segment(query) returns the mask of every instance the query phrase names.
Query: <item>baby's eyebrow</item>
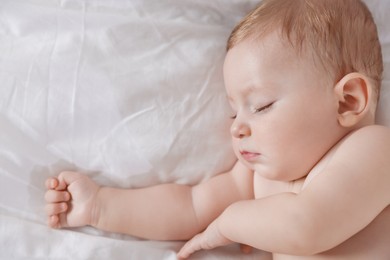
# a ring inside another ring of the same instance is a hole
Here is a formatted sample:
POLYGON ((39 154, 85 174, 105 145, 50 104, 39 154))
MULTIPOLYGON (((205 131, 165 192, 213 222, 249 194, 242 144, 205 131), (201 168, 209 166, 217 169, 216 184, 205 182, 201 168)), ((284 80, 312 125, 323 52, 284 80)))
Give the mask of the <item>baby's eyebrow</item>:
MULTIPOLYGON (((243 88, 242 90, 238 91, 240 96, 245 97, 250 95, 255 92, 260 93, 264 92, 264 90, 262 88, 254 86, 255 85, 250 85, 248 86, 243 88)), ((227 92, 226 96, 229 101, 234 103, 234 100, 227 92)))

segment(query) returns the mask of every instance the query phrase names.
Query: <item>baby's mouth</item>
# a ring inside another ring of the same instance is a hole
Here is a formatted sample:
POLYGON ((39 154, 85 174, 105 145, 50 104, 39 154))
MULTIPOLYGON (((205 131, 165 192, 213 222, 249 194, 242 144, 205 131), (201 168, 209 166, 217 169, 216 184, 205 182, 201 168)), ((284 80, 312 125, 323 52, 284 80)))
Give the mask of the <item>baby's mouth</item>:
POLYGON ((261 154, 259 153, 246 151, 244 150, 242 151, 240 151, 241 156, 247 161, 252 161, 259 157, 261 154))

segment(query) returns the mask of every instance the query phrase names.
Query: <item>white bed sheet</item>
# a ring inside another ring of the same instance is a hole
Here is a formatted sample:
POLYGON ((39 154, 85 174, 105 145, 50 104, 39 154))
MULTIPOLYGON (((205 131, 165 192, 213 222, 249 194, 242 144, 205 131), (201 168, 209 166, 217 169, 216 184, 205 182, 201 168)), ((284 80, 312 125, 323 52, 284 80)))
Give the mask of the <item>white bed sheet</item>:
MULTIPOLYGON (((221 73, 226 39, 235 23, 259 1, 252 0, 215 0, 211 1, 177 0, 146 1, 142 0, 0 0, 0 242, 0 259, 176 259, 175 252, 183 242, 162 242, 141 240, 127 236, 106 233, 89 228, 66 230, 54 230, 47 227, 43 208, 44 180, 49 176, 58 174, 62 170, 78 170, 90 175, 101 184, 125 187, 141 187, 164 182, 196 183, 230 167, 235 162, 229 139, 229 108, 226 102, 221 73)), ((385 0, 366 0, 378 23, 385 62, 385 71, 377 122, 390 126, 390 31, 389 22, 390 2, 385 0)), ((262 259, 262 253, 258 251, 248 256, 242 255, 236 245, 196 254, 194 259, 262 259)))

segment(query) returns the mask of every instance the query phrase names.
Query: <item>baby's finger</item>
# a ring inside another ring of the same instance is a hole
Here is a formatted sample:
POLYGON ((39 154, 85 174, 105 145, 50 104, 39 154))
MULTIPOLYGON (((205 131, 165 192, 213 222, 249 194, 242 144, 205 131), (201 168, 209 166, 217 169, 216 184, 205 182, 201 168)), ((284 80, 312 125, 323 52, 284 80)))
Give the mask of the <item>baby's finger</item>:
POLYGON ((88 178, 88 177, 78 172, 70 171, 64 171, 60 173, 58 177, 59 183, 59 187, 58 185, 57 190, 64 190, 66 189, 68 185, 72 184, 74 182, 83 178, 88 178))
POLYGON ((65 202, 70 200, 70 196, 69 192, 65 191, 48 190, 45 194, 45 198, 46 202, 51 203, 61 202, 65 202))
POLYGON ((58 186, 59 182, 57 178, 52 177, 47 179, 46 178, 45 185, 47 189, 54 189, 58 186))
POLYGON ((179 259, 185 259, 189 257, 189 256, 197 251, 202 249, 199 242, 199 235, 197 235, 185 244, 180 250, 177 255, 179 259))
POLYGON ((60 228, 59 218, 58 215, 52 215, 48 217, 48 226, 52 228, 60 228))
POLYGON ((48 204, 45 206, 46 215, 50 216, 54 215, 58 215, 58 214, 66 212, 68 208, 68 205, 64 202, 60 203, 56 203, 48 204))

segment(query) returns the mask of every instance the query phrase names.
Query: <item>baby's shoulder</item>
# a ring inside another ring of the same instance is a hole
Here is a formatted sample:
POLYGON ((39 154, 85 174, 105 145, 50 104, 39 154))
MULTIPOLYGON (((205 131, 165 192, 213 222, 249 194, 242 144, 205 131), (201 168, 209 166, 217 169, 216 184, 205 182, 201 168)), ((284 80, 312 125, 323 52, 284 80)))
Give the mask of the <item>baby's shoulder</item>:
POLYGON ((367 125, 369 126, 362 127, 355 131, 355 133, 365 134, 370 135, 372 134, 387 135, 387 136, 390 135, 390 128, 386 126, 380 125, 367 125))
POLYGON ((386 148, 390 148, 388 144, 390 143, 390 128, 385 126, 377 125, 369 125, 356 130, 351 133, 345 137, 342 141, 342 146, 355 146, 357 145, 362 148, 366 146, 371 147, 386 148))
POLYGON ((384 126, 376 125, 371 125, 369 126, 363 127, 351 133, 341 140, 336 152, 335 153, 335 159, 340 159, 344 162, 348 162, 352 161, 356 164, 367 162, 371 161, 372 163, 376 162, 377 163, 386 161, 390 168, 390 166, 388 158, 390 153, 390 128, 384 126))
POLYGON ((378 178, 383 180, 385 179, 390 182, 390 162, 389 158, 390 152, 390 128, 384 126, 374 125, 370 125, 359 129, 352 132, 346 136, 327 153, 317 164, 308 175, 306 179, 303 187, 307 186, 315 176, 325 171, 342 172, 348 171, 360 174, 361 176, 369 174, 369 176, 377 175, 378 178))

